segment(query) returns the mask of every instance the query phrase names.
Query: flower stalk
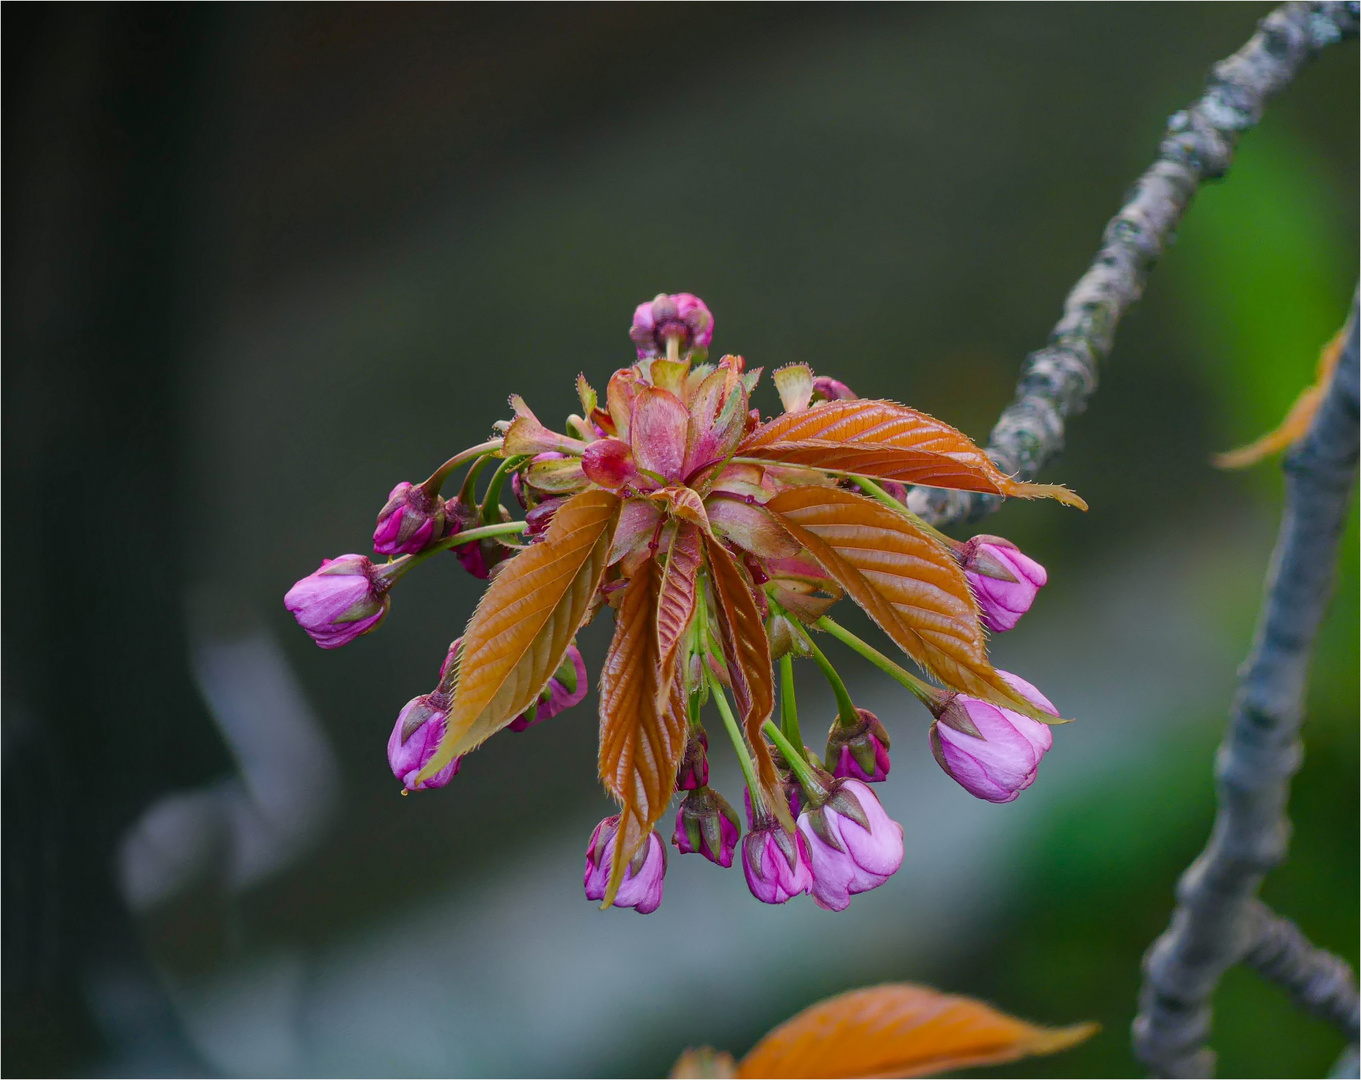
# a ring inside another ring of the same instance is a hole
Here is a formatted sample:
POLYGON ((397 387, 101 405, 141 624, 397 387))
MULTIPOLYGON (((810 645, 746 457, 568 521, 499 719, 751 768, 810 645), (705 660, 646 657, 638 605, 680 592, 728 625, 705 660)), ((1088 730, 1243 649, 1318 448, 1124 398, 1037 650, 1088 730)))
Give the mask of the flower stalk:
POLYGON ((784 734, 795 746, 805 746, 800 730, 795 693, 792 656, 787 654, 780 659, 781 697, 781 726, 784 734))
POLYGON ((875 648, 827 616, 823 616, 813 624, 817 628, 823 630, 851 648, 902 685, 911 692, 936 716, 945 705, 949 695, 912 675, 875 648))

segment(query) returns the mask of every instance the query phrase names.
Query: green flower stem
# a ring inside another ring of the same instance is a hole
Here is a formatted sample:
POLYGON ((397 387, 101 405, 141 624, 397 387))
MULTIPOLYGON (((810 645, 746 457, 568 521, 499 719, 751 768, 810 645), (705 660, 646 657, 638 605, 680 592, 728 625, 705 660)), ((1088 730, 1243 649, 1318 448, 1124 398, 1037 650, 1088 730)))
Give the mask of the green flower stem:
POLYGON ((483 523, 489 525, 494 523, 496 512, 500 505, 500 495, 506 476, 526 459, 524 455, 507 457, 498 466, 491 478, 484 498, 481 512, 483 523))
POLYGON ((432 473, 430 477, 420 485, 427 495, 432 496, 438 492, 449 475, 458 467, 466 462, 492 453, 501 448, 502 440, 498 438, 469 448, 452 457, 432 473))
POLYGON ((829 633, 861 655, 913 693, 934 715, 945 705, 945 696, 943 692, 917 678, 867 643, 828 617, 824 616, 812 625, 829 633))
POLYGON ((819 805, 826 799, 828 792, 804 757, 801 748, 797 750, 772 721, 766 720, 761 729, 775 744, 781 752, 812 805, 819 805))
POLYGON ((831 663, 814 642, 809 637, 808 641, 813 657, 832 689, 838 703, 838 717, 841 727, 851 727, 858 723, 859 717, 845 684, 831 663))
POLYGON ((787 654, 780 659, 781 697, 781 726, 786 737, 797 746, 803 747, 804 743, 799 724, 795 694, 792 657, 787 654))
POLYGON ((378 572, 389 588, 413 568, 434 555, 453 547, 491 537, 521 533, 527 527, 524 521, 516 521, 481 527, 457 533, 443 539, 416 554, 404 556, 381 566, 378 572))
POLYGON ((961 542, 945 534, 919 517, 904 504, 892 496, 877 483, 869 478, 861 475, 855 475, 851 478, 871 497, 907 518, 915 525, 952 551, 957 551, 963 546, 961 542))
POLYGON ((743 772, 754 808, 764 805, 753 764, 743 735, 726 697, 725 691, 709 671, 707 675, 711 686, 713 696, 728 732, 743 772))
POLYGON ((490 459, 490 456, 482 456, 476 460, 468 470, 458 496, 460 503, 465 506, 473 506, 476 501, 476 480, 490 459))

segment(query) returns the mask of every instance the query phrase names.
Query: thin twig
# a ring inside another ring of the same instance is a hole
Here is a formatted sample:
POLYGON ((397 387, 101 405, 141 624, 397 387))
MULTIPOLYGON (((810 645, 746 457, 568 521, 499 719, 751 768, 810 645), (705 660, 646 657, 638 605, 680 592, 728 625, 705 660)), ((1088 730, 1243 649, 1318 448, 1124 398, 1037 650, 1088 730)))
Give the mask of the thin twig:
POLYGON ((1358 994, 1356 976, 1346 962, 1332 953, 1315 947, 1293 922, 1274 913, 1259 901, 1252 906, 1257 929, 1256 942, 1244 958, 1244 962, 1263 976, 1283 987, 1297 1005, 1318 1018, 1335 1025, 1353 1043, 1361 1036, 1361 998, 1358 994))
MULTIPOLYGON (((1178 224, 1201 183, 1222 177, 1228 171, 1239 136, 1258 122, 1267 100, 1286 87, 1304 64, 1326 46, 1357 35, 1358 3, 1285 3, 1263 19, 1257 32, 1240 51, 1213 68, 1204 95, 1190 108, 1171 116, 1157 159, 1134 186, 1124 206, 1106 226, 1100 251, 1068 296, 1047 346, 1026 357, 1014 398, 993 429, 987 451, 1003 472, 1030 481, 1063 446, 1065 420, 1082 411, 1097 385, 1099 363, 1109 354, 1120 317, 1140 297, 1149 271, 1171 241, 1178 224)), ((919 487, 911 489, 907 504, 918 515, 937 526, 976 520, 999 508, 999 496, 919 487)))
POLYGON ((1215 1054, 1205 1045, 1211 1023, 1210 999, 1223 972, 1258 947, 1263 924, 1255 895, 1266 873, 1285 858, 1290 829, 1286 808, 1290 781, 1303 756, 1299 737, 1312 647, 1331 596, 1339 542, 1346 521, 1358 458, 1358 313, 1354 301, 1343 354, 1308 433, 1286 458, 1286 501, 1280 531, 1267 578, 1267 593, 1253 649, 1241 674, 1239 689, 1217 764, 1219 809, 1208 845, 1180 879, 1173 921, 1145 955, 1145 982, 1133 1028, 1135 1054, 1162 1077, 1211 1076, 1215 1054))

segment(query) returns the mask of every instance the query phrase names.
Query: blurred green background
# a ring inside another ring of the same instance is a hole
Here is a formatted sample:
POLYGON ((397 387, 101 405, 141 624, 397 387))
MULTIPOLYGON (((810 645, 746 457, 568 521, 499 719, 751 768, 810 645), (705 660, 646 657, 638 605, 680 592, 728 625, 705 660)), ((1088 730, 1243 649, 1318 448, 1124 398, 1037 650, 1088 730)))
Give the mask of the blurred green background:
MULTIPOLYGON (((977 1075, 1137 1076, 1127 1045, 1143 951, 1168 920, 1175 878, 1204 843, 1213 812, 1212 756, 1253 626, 1282 497, 1278 467, 1216 473, 1209 454, 1248 441, 1279 422, 1344 317, 1357 280, 1357 48, 1338 46, 1304 72, 1243 141, 1228 180, 1204 189, 1119 335, 1098 393, 1045 477, 1083 493, 1091 512, 1019 503, 987 522, 1049 567, 1050 584, 1018 630, 995 641, 997 664, 1024 673, 1079 722, 1060 730, 1035 786, 1008 807, 975 803, 930 761, 924 712, 866 666, 838 653, 857 701, 879 713, 896 741, 884 804, 908 831, 903 872, 841 915, 757 905, 734 872, 674 856, 659 913, 597 912, 579 894, 580 852, 607 804, 594 777, 594 699, 529 734, 494 738, 444 791, 400 799, 383 748, 399 706, 427 689, 481 589, 450 558, 402 584, 385 627, 338 654, 316 650, 282 610, 281 593, 323 557, 365 548, 386 491, 483 437, 517 391, 548 421, 572 411, 578 370, 599 386, 628 358, 631 308, 660 290, 697 292, 716 314, 715 348, 769 368, 801 360, 869 395, 904 400, 985 439, 1027 352, 1040 346, 1126 188, 1152 160, 1167 115, 1196 98, 1209 66, 1245 42, 1265 4, 1180 5, 67 7, 10 16, 5 43, 5 509, 9 550, 34 553, 5 589, 5 1062, 8 1075, 663 1075, 683 1046, 706 1042, 741 1053, 766 1029, 819 996, 882 979, 925 981, 1048 1024, 1100 1020, 1102 1033, 1070 1053, 977 1075)), ((1358 945, 1358 558, 1355 508, 1314 672, 1290 861, 1266 883, 1267 901, 1355 965, 1358 945)), ((1342 1042, 1249 973, 1233 971, 1217 996, 1215 1038, 1223 1075, 1322 1076, 1342 1042)), ((831 715, 831 696, 810 677, 800 683, 804 716, 831 715)), ((581 639, 593 669, 608 642, 604 619, 581 639)), ((717 785, 736 799, 736 768, 716 759, 717 785)))

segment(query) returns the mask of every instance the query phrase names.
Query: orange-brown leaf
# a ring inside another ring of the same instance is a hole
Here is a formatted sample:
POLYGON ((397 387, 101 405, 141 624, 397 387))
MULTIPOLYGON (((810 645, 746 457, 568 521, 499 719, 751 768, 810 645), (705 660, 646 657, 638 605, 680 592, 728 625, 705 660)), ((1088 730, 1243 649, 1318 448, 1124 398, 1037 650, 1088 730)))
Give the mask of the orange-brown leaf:
POLYGON ((1230 451, 1214 455, 1211 462, 1220 469, 1234 469, 1245 468, 1273 454, 1287 449, 1306 434, 1322 401, 1345 342, 1346 332, 1344 327, 1320 352, 1315 381, 1302 391, 1279 426, 1250 443, 1230 451))
POLYGON ((766 507, 779 516, 785 527, 915 663, 953 689, 996 701, 1031 716, 1037 709, 1001 678, 990 664, 975 601, 963 571, 952 553, 908 518, 864 496, 837 488, 796 488, 781 492, 766 507))
POLYGON ((746 578, 733 558, 720 542, 705 540, 705 546, 715 600, 717 627, 733 692, 756 763, 758 780, 768 803, 782 824, 792 832, 794 826, 783 797, 773 761, 760 727, 772 714, 774 702, 773 671, 769 645, 762 618, 746 578))
POLYGON ((436 753, 419 775, 423 779, 432 775, 455 757, 470 751, 527 709, 562 662, 568 647, 580 627, 603 574, 619 510, 620 499, 607 492, 592 489, 570 498, 555 514, 544 538, 508 561, 485 592, 466 629, 460 657, 460 676, 444 736, 436 753))
POLYGON ((615 633, 602 670, 600 700, 599 774, 602 783, 621 806, 620 821, 604 906, 612 903, 629 862, 642 846, 669 803, 685 743, 687 719, 681 678, 670 677, 670 693, 658 703, 661 682, 657 624, 662 572, 655 558, 647 559, 628 581, 616 618, 615 633))
POLYGON ((657 710, 663 709, 671 694, 672 684, 678 673, 678 651, 696 610, 698 572, 702 561, 699 528, 693 524, 681 521, 677 527, 668 551, 658 595, 656 625, 659 677, 655 697, 657 710))
POLYGON ((855 399, 822 403, 813 408, 783 415, 756 429, 736 450, 739 456, 782 462, 930 486, 975 491, 1026 498, 1051 497, 1086 510, 1085 502, 1062 486, 1025 483, 1006 477, 979 447, 960 431, 926 414, 888 401, 855 399))
POLYGON ((738 1064, 735 1076, 752 1080, 790 1077, 815 1078, 920 1077, 968 1067, 1009 1062, 1027 1056, 1049 1054, 1064 1050, 1090 1037, 1098 1028, 1090 1023, 1055 1029, 1028 1024, 971 998, 945 994, 928 987, 909 984, 888 984, 844 993, 815 1004, 767 1034, 738 1064))

